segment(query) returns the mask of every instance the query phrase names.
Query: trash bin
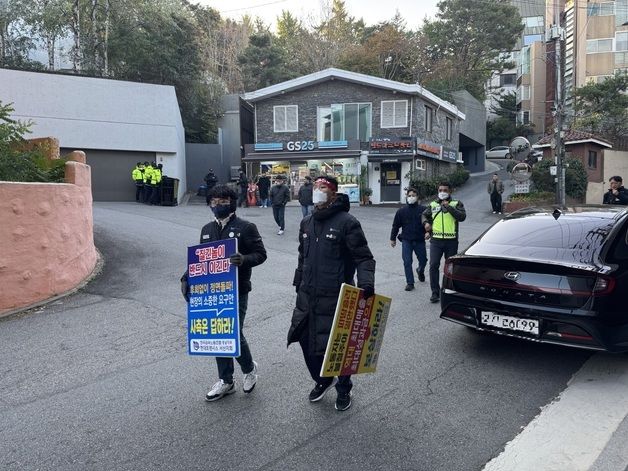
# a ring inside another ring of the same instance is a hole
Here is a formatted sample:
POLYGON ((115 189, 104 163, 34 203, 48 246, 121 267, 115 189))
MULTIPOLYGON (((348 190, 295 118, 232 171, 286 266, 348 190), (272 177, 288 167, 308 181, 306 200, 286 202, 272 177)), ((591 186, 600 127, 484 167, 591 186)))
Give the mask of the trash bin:
POLYGON ((163 177, 162 180, 161 205, 164 206, 174 206, 178 205, 178 191, 179 179, 167 177, 163 177))

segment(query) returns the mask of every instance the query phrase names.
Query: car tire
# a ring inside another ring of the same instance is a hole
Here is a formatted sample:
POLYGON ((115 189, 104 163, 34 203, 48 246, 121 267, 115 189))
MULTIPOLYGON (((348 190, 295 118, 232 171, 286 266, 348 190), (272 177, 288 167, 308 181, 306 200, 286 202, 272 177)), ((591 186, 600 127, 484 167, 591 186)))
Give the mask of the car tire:
POLYGON ((506 159, 511 159, 512 157, 510 153, 508 153, 503 157, 506 159))

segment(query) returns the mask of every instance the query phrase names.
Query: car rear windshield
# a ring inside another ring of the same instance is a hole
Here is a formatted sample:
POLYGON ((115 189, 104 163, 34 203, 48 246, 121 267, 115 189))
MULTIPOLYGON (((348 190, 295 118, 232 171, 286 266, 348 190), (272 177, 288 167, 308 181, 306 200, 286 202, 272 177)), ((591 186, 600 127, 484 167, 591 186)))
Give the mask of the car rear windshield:
POLYGON ((466 253, 470 255, 509 257, 521 257, 533 260, 576 264, 597 265, 601 249, 616 221, 608 217, 585 216, 578 214, 564 214, 557 220, 546 214, 535 214, 510 219, 506 219, 495 225, 480 238, 466 253))

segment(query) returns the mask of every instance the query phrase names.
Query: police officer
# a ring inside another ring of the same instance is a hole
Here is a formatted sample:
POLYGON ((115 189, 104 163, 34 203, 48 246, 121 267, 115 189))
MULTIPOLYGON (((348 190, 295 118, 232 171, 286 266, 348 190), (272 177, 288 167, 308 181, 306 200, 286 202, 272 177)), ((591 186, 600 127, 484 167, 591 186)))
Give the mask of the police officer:
POLYGON ((144 187, 143 179, 144 167, 141 162, 137 162, 136 166, 132 171, 132 178, 135 184, 136 188, 136 192, 135 199, 136 197, 136 202, 140 202, 143 191, 143 185, 144 187))
POLYGON ((152 192, 151 205, 159 205, 161 202, 161 192, 162 170, 162 164, 158 164, 153 170, 151 174, 151 180, 152 192))
POLYGON ((466 211, 461 201, 452 199, 451 193, 452 191, 450 183, 445 181, 438 184, 438 197, 423 211, 422 220, 426 232, 425 237, 427 241, 431 236, 429 257, 430 261, 429 267, 431 293, 430 302, 435 303, 440 300, 440 286, 439 282, 440 272, 440 261, 444 254, 445 259, 456 254, 458 250, 458 223, 466 220, 466 211))
POLYGON ((148 161, 145 161, 144 164, 145 169, 144 170, 143 181, 144 185, 144 189, 143 202, 146 204, 150 204, 151 199, 152 195, 152 190, 151 183, 153 167, 148 161))

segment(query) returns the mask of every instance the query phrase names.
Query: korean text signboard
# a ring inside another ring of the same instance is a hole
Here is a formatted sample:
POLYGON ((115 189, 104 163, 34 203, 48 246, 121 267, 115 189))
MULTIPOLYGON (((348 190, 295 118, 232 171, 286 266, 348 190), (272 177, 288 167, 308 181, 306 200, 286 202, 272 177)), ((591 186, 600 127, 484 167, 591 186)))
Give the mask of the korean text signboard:
POLYGON ((375 372, 392 299, 381 295, 375 295, 367 300, 363 299, 363 290, 347 284, 343 284, 341 289, 320 375, 326 377, 375 372))
POLYGON ((190 290, 190 300, 188 304, 188 354, 193 355, 204 355, 224 357, 240 357, 237 268, 230 263, 229 257, 237 252, 237 239, 234 238, 188 247, 188 282, 190 290))

